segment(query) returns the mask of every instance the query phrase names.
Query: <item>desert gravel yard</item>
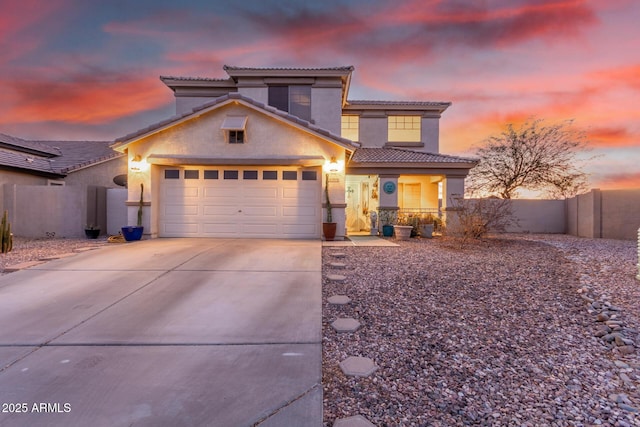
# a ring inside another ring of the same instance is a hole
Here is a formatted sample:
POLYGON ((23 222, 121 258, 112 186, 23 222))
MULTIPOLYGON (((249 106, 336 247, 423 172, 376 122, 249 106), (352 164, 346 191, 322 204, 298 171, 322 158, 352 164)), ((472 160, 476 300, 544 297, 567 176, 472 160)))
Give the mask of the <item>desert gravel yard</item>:
POLYGON ((640 362, 634 344, 639 343, 640 283, 635 279, 637 259, 635 241, 594 240, 552 235, 506 235, 471 244, 463 249, 444 239, 411 240, 394 247, 323 247, 323 370, 325 426, 330 426, 337 420, 361 414, 376 426, 450 426, 473 425, 502 426, 640 426, 640 392, 640 362), (338 363, 350 356, 370 357, 379 368, 368 377, 346 377, 338 363), (355 318, 363 325, 355 332, 337 333, 330 324, 338 318, 355 318), (325 301, 332 295, 346 295, 353 301, 346 305, 331 305, 325 301), (348 278, 343 283, 329 281, 327 274, 342 274, 348 278), (343 270, 329 265, 336 262, 347 264, 343 270), (345 254, 344 258, 335 258, 336 251, 345 254))

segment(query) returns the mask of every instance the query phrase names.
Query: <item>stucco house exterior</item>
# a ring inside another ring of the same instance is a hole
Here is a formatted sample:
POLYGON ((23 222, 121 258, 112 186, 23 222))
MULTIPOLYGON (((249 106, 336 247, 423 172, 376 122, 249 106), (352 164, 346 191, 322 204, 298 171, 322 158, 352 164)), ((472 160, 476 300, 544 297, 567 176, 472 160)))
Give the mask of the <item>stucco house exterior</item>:
POLYGON ((127 155, 129 191, 127 206, 129 222, 135 223, 141 182, 144 186, 144 233, 151 237, 233 237, 320 238, 326 213, 325 187, 328 183, 334 221, 338 223, 337 239, 351 233, 372 232, 371 212, 382 210, 430 211, 445 216, 452 196, 464 193, 464 179, 476 162, 472 159, 439 154, 439 118, 451 103, 443 102, 400 102, 348 100, 353 67, 309 68, 259 68, 224 66, 227 78, 160 77, 175 94, 177 115, 116 140, 112 148, 127 155))

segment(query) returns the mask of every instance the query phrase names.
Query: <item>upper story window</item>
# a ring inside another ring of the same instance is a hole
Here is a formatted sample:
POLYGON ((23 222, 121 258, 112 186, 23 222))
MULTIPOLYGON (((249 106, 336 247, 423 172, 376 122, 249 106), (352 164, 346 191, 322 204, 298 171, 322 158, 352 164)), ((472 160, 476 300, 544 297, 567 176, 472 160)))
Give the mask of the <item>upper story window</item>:
POLYGON ((268 104, 280 110, 285 111, 304 120, 311 121, 311 85, 273 85, 268 87, 268 104))
POLYGON ((355 115, 343 115, 341 118, 341 136, 345 138, 349 139, 353 141, 359 141, 359 116, 355 115))
POLYGON ((421 116, 388 116, 388 142, 421 142, 421 116))

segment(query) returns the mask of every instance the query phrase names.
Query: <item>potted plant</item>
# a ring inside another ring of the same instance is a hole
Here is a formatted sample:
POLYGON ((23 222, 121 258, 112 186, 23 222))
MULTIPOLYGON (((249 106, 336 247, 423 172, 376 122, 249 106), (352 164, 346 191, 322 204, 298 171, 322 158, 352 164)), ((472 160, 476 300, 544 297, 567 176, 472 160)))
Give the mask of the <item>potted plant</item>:
POLYGON ((323 223, 323 233, 326 241, 332 241, 335 239, 337 224, 333 222, 332 215, 332 207, 329 196, 329 178, 327 173, 326 177, 325 190, 326 203, 327 221, 323 223))
POLYGON ((143 206, 144 202, 143 198, 144 188, 143 182, 140 185, 141 189, 141 193, 139 203, 137 217, 137 226, 127 226, 121 228, 122 234, 126 241, 136 241, 141 239, 143 232, 144 228, 142 225, 143 206))
POLYGON ((407 240, 411 237, 411 233, 414 227, 412 219, 407 215, 398 215, 398 218, 396 222, 393 227, 396 240, 407 240))
POLYGON ((100 228, 97 227, 92 224, 90 224, 85 227, 85 236, 89 239, 97 239, 100 234, 100 228))
POLYGON ((379 209, 379 220, 382 225, 382 233, 383 237, 389 237, 393 236, 393 223, 397 220, 397 215, 396 210, 390 209, 379 209))

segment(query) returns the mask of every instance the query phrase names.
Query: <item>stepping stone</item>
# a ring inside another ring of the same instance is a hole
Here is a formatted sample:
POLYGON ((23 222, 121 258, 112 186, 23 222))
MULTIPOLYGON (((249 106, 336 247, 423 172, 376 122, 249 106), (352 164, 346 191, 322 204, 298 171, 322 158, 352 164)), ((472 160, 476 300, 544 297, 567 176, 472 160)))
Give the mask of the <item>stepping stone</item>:
POLYGON ((374 427, 376 426, 361 415, 352 416, 347 418, 336 419, 332 427, 374 427))
POLYGON ((335 295, 330 297, 326 300, 330 303, 328 304, 339 305, 344 305, 348 304, 352 301, 351 300, 348 296, 344 295, 335 295))
POLYGON ((372 359, 364 357, 358 357, 352 356, 339 363, 339 365, 345 375, 350 376, 365 377, 370 375, 378 369, 378 366, 374 363, 372 359))
POLYGON ((338 333, 344 332, 353 332, 357 330, 361 325, 356 319, 350 318, 339 318, 334 321, 331 325, 338 333))
POLYGON ((329 266, 336 269, 344 269, 346 268, 346 264, 345 263, 341 263, 333 262, 335 263, 330 263, 329 266))
POLYGON ((330 255, 336 258, 345 258, 346 256, 346 254, 342 252, 335 252, 330 255))
POLYGON ((328 280, 335 282, 345 282, 347 278, 346 276, 342 275, 333 274, 329 274, 326 276, 328 280))

